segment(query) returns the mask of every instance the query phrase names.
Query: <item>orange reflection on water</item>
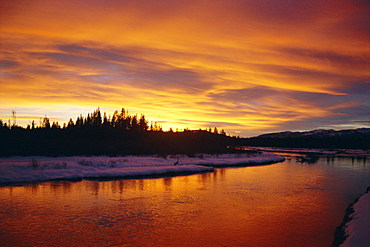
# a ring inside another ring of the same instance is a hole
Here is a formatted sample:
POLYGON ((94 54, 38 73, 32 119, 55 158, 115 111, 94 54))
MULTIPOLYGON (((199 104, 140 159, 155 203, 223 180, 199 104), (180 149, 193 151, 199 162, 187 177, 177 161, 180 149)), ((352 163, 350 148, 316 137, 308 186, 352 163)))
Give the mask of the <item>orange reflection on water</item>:
MULTIPOLYGON (((348 171, 341 169, 328 170, 325 161, 320 165, 306 165, 291 160, 275 165, 256 167, 217 169, 214 173, 168 178, 133 180, 64 182, 54 182, 16 187, 0 187, 0 197, 2 204, 0 211, 0 242, 10 246, 30 245, 87 246, 125 245, 130 246, 213 246, 217 245, 234 246, 330 246, 335 227, 340 224, 346 205, 353 200, 350 195, 363 185, 355 185, 360 179, 353 178, 348 171)), ((368 176, 369 170, 361 163, 361 176, 368 176)))

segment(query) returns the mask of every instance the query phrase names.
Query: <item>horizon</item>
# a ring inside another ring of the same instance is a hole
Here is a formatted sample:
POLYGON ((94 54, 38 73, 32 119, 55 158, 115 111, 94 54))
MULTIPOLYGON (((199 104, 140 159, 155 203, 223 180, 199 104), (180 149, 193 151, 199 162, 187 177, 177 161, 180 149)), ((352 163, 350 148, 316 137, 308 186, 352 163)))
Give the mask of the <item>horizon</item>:
MULTIPOLYGON (((286 130, 274 132, 268 132, 251 136, 241 136, 236 134, 232 135, 232 134, 226 132, 226 135, 231 137, 246 138, 258 137, 262 135, 275 134, 288 132, 293 133, 301 133, 324 130, 342 131, 349 130, 366 129, 370 129, 370 127, 362 127, 360 128, 351 128, 353 129, 345 128, 341 129, 325 128, 321 128, 306 130, 286 130)), ((40 117, 38 121, 32 120, 26 126, 22 125, 18 125, 16 119, 11 119, 3 120, 5 119, 0 119, 7 127, 11 128, 14 126, 24 128, 30 127, 32 121, 35 123, 35 127, 40 128, 45 128, 42 125, 43 120, 46 116, 50 121, 50 124, 54 123, 54 122, 58 124, 59 128, 64 128, 63 125, 65 124, 67 128, 67 122, 60 123, 57 121, 52 121, 54 120, 47 117, 49 116, 45 115, 42 117, 40 117)), ((214 129, 217 128, 218 132, 225 130, 216 126, 211 126, 207 128, 196 128, 192 129, 188 128, 181 129, 177 128, 175 129, 171 127, 167 128, 162 128, 161 123, 152 121, 150 119, 146 119, 149 127, 154 124, 158 124, 159 128, 161 128, 163 132, 176 132, 195 131, 201 130, 204 131, 208 131, 213 133, 214 129)), ((86 118, 90 113, 90 117, 93 112, 90 112, 86 114, 81 114, 74 118, 70 118, 76 125, 76 120, 80 117, 86 118)), ((111 121, 111 117, 113 116, 113 111, 112 114, 108 114, 104 111, 102 111, 98 108, 94 110, 98 110, 101 112, 102 116, 106 114, 108 121, 111 121)), ((127 114, 133 116, 138 116, 138 114, 131 115, 127 109, 127 114)), ((140 114, 143 115, 145 118, 145 114, 140 114)), ((116 111, 121 112, 117 109, 116 111)))
POLYGON ((336 130, 369 128, 370 124, 370 31, 369 4, 365 1, 266 1, 170 1, 156 2, 145 0, 109 1, 91 0, 69 1, 52 1, 40 0, 32 3, 22 0, 8 1, 0 0, 0 82, 0 117, 4 122, 13 121, 12 111, 16 111, 16 123, 23 127, 46 116, 52 121, 58 121, 60 125, 92 112, 98 107, 109 115, 123 107, 132 115, 144 114, 147 120, 161 124, 164 130, 203 129, 216 127, 232 136, 252 137, 264 134, 288 131, 309 131, 319 129, 332 129, 336 130))

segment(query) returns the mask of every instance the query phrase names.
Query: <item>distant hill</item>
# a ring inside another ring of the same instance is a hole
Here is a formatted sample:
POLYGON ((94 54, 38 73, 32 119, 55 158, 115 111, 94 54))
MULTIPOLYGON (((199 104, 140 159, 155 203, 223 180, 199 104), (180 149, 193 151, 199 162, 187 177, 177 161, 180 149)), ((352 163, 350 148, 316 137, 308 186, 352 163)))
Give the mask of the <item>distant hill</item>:
POLYGON ((292 131, 273 133, 265 134, 255 137, 241 139, 242 144, 248 146, 262 146, 283 147, 322 148, 351 148, 370 149, 370 128, 360 128, 358 129, 335 130, 331 129, 320 129, 302 132, 290 132, 292 131))

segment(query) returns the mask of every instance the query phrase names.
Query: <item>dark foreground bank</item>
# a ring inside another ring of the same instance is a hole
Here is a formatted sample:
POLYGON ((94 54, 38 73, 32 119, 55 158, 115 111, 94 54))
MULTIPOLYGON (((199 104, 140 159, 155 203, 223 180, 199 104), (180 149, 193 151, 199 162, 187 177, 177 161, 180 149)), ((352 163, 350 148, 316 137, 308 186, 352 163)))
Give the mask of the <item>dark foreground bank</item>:
POLYGON ((335 234, 335 238, 332 247, 340 247, 338 246, 347 247, 355 247, 370 246, 370 228, 368 222, 370 222, 370 215, 369 211, 370 207, 370 187, 368 187, 366 191, 363 195, 359 197, 352 203, 347 207, 343 221, 341 225, 337 227, 335 234))

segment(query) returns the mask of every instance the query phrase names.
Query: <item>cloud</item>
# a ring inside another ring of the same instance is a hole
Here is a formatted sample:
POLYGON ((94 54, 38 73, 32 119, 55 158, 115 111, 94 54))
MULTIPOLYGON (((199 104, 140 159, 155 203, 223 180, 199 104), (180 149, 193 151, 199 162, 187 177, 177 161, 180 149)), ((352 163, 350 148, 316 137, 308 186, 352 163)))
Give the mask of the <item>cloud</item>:
MULTIPOLYGON (((0 69, 0 102, 4 109, 21 108, 29 109, 25 116, 39 115, 40 111, 44 111, 43 115, 53 112, 55 119, 67 119, 93 110, 98 106, 109 111, 123 107, 133 112, 146 114, 147 118, 162 123, 167 128, 203 128, 216 126, 230 132, 241 131, 242 136, 277 130, 301 129, 330 126, 358 126, 368 120, 362 116, 369 111, 368 91, 370 79, 368 15, 369 6, 367 1, 320 1, 316 0, 282 1, 263 0, 259 1, 151 1, 147 0, 131 1, 37 1, 31 4, 27 1, 2 1, 2 11, 0 17, 0 69)), ((6 114, 1 113, 0 118, 9 118, 6 114)))

